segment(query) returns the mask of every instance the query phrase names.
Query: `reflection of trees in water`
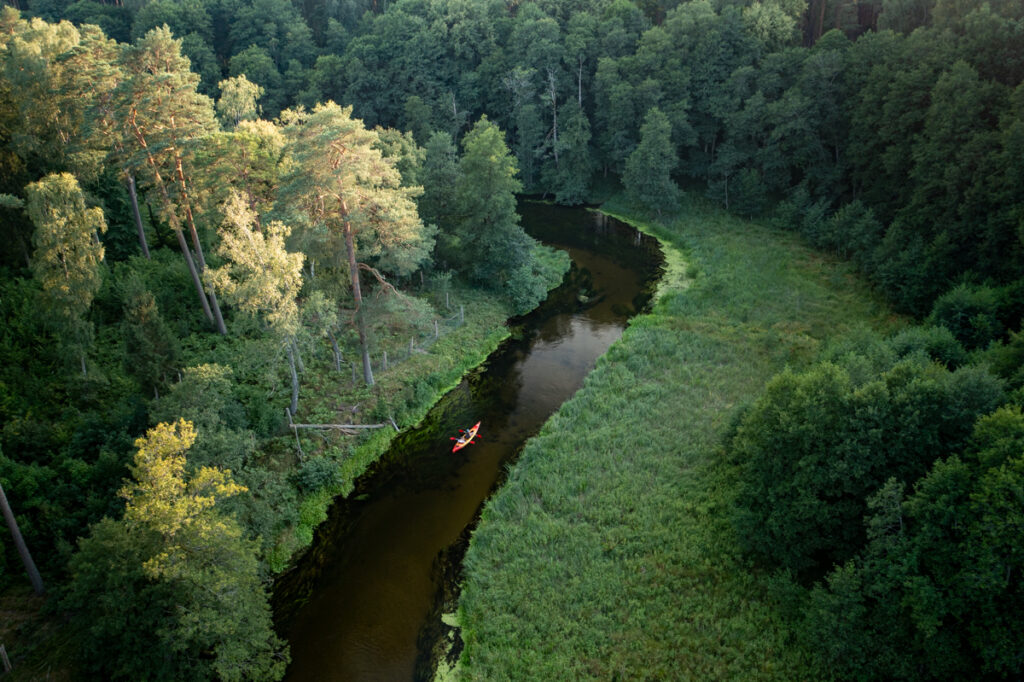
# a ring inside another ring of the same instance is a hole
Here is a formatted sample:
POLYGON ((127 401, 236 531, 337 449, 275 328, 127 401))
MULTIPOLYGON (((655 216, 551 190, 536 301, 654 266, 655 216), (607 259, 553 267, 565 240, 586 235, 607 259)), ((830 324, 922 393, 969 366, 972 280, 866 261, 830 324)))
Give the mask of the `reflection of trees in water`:
POLYGON ((601 235, 605 235, 613 229, 611 225, 611 219, 605 214, 598 211, 590 211, 586 213, 593 219, 592 228, 595 233, 601 235))
POLYGON ((551 343, 567 336, 571 329, 573 315, 596 303, 598 298, 595 294, 593 275, 589 269, 579 267, 573 263, 562 284, 552 292, 545 306, 546 320, 537 327, 536 337, 540 342, 551 343))
POLYGON ((567 313, 553 318, 545 323, 542 327, 537 330, 537 338, 538 342, 549 343, 554 343, 568 336, 571 331, 573 317, 567 313))
POLYGON ((546 242, 585 249, 610 257, 621 266, 638 272, 645 281, 653 277, 662 260, 660 248, 656 240, 615 219, 596 211, 582 211, 576 208, 521 202, 519 208, 524 228, 530 234, 546 242), (631 244, 628 249, 622 241, 623 237, 629 239, 631 244))
MULTIPOLYGON (((522 204, 523 224, 546 241, 603 255, 617 264, 639 271, 641 278, 630 282, 604 281, 596 284, 593 271, 573 262, 561 285, 552 291, 540 308, 519 319, 519 330, 482 366, 469 374, 463 382, 440 400, 416 429, 403 433, 373 469, 379 480, 416 489, 429 488, 450 472, 448 437, 478 421, 483 421, 482 432, 496 434, 506 429, 518 403, 524 382, 520 366, 536 343, 553 344, 572 335, 573 316, 600 304, 604 297, 601 291, 635 286, 636 281, 649 281, 661 261, 656 241, 601 213, 534 204, 522 204)), ((632 296, 632 305, 618 303, 611 307, 611 312, 624 321, 648 304, 652 288, 632 296)))
POLYGON ((474 375, 471 381, 475 405, 489 431, 498 432, 506 427, 509 415, 514 408, 523 385, 523 379, 519 368, 521 360, 528 355, 528 346, 526 340, 518 339, 509 341, 500 356, 492 358, 485 373, 474 375))

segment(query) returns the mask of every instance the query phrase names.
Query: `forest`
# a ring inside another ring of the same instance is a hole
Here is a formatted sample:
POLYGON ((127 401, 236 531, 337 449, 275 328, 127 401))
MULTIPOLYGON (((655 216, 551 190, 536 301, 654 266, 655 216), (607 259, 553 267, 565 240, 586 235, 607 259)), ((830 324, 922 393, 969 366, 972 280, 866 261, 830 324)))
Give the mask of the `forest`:
MULTIPOLYGON (((768 259, 753 273, 725 260, 724 236, 751 229, 759 240, 794 240, 845 266, 885 303, 887 321, 859 325, 803 308, 810 351, 760 364, 741 388, 711 378, 707 395, 727 396, 698 457, 717 497, 679 507, 729 550, 729 565, 761 587, 779 634, 771 654, 785 661, 764 679, 1016 679, 1024 673, 1024 334, 1024 6, 1016 0, 190 0, 6 0, 0 20, 0 496, 11 532, 0 535, 0 600, 5 614, 28 610, 49 640, 9 627, 16 674, 50 658, 71 679, 278 680, 289 663, 288 645, 274 630, 268 598, 271 583, 308 545, 332 498, 346 494, 396 431, 407 427, 505 334, 504 320, 534 308, 566 270, 566 258, 525 235, 515 208, 522 198, 603 207, 641 224, 708 274, 662 301, 613 354, 623 367, 663 367, 657 403, 684 412, 697 401, 678 374, 690 322, 735 314, 729 343, 758 323, 781 344, 796 342, 772 311, 736 303, 789 279, 768 259), (299 424, 349 424, 320 437, 298 429, 299 424), (634 345, 663 326, 668 338, 634 345)), ((650 671, 624 643, 623 670, 554 657, 523 670, 507 651, 536 646, 504 618, 510 602, 476 591, 498 567, 482 539, 467 556, 462 679, 673 677, 671 653, 650 671)), ((499 496, 481 524, 481 537, 516 520, 512 505, 499 496)), ((598 647, 615 625, 583 615, 580 651, 598 647)), ((685 598, 649 615, 651 631, 673 632, 685 598)), ((587 421, 569 402, 552 427, 576 433, 587 421)), ((613 358, 586 391, 615 395, 613 358)), ((687 542, 663 517, 654 543, 687 542)), ((713 668, 689 676, 736 677, 738 671, 713 668)), ((598 454, 602 444, 580 440, 576 450, 598 454)))

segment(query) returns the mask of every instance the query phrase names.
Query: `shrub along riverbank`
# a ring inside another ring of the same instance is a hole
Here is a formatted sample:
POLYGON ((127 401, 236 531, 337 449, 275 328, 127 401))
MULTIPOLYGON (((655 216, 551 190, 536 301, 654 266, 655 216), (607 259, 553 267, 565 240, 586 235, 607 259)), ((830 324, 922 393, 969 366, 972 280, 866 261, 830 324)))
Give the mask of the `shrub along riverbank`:
POLYGON ((533 679, 698 678, 797 679, 804 667, 772 602, 773 582, 741 556, 729 519, 736 485, 719 461, 723 437, 743 406, 754 400, 773 375, 788 365, 799 369, 814 360, 823 342, 861 325, 887 332, 903 324, 854 274, 852 268, 809 249, 791 234, 760 227, 694 201, 672 220, 640 220, 636 209, 616 199, 603 209, 661 239, 669 266, 651 313, 635 318, 623 338, 600 361, 581 391, 563 406, 528 445, 504 487, 488 502, 467 554, 459 615, 465 647, 459 668, 470 679, 533 679))

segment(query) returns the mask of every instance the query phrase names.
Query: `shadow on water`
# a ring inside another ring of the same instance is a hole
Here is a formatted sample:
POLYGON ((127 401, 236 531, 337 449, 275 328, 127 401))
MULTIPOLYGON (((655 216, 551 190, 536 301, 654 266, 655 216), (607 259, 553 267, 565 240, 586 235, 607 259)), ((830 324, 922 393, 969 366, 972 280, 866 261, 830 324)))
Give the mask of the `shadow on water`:
POLYGON ((450 634, 440 621, 440 612, 454 604, 464 548, 483 502, 500 482, 526 440, 577 390, 600 356, 619 338, 629 318, 649 303, 662 260, 656 241, 615 220, 593 212, 529 203, 520 205, 524 228, 537 239, 568 252, 574 264, 562 283, 536 311, 511 321, 513 335, 433 407, 421 424, 397 437, 386 455, 356 482, 354 494, 333 504, 327 521, 318 528, 312 548, 275 585, 273 599, 278 631, 291 642, 292 660, 286 679, 290 682, 430 679, 442 643, 450 634), (452 454, 450 436, 480 420, 480 441, 452 454))

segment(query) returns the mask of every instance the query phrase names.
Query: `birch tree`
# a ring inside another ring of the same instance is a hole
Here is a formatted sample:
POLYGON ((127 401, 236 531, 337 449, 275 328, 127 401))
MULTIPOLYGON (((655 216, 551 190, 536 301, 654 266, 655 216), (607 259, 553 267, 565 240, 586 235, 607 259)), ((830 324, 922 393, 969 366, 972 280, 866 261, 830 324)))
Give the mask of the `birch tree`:
POLYGON ((292 229, 280 221, 270 221, 261 231, 256 228, 256 213, 249 208, 247 199, 236 191, 223 206, 224 220, 218 252, 228 263, 222 267, 211 271, 211 281, 224 292, 227 299, 242 312, 263 320, 282 341, 288 354, 292 380, 292 396, 290 411, 294 415, 297 409, 298 385, 294 348, 298 324, 297 296, 302 285, 303 253, 288 253, 284 243, 292 229))
POLYGON ((101 208, 87 208, 77 181, 71 174, 63 173, 48 176, 26 187, 26 209, 35 227, 33 238, 34 249, 31 261, 33 274, 43 289, 55 322, 59 325, 65 344, 79 356, 83 375, 87 374, 85 354, 93 332, 85 316, 101 284, 100 265, 105 252, 98 239, 98 234, 107 231, 101 208))
POLYGON ((222 95, 217 103, 217 110, 232 127, 237 126, 241 120, 255 118, 257 114, 257 102, 264 92, 262 87, 248 80, 245 75, 241 75, 221 81, 218 86, 222 95))

